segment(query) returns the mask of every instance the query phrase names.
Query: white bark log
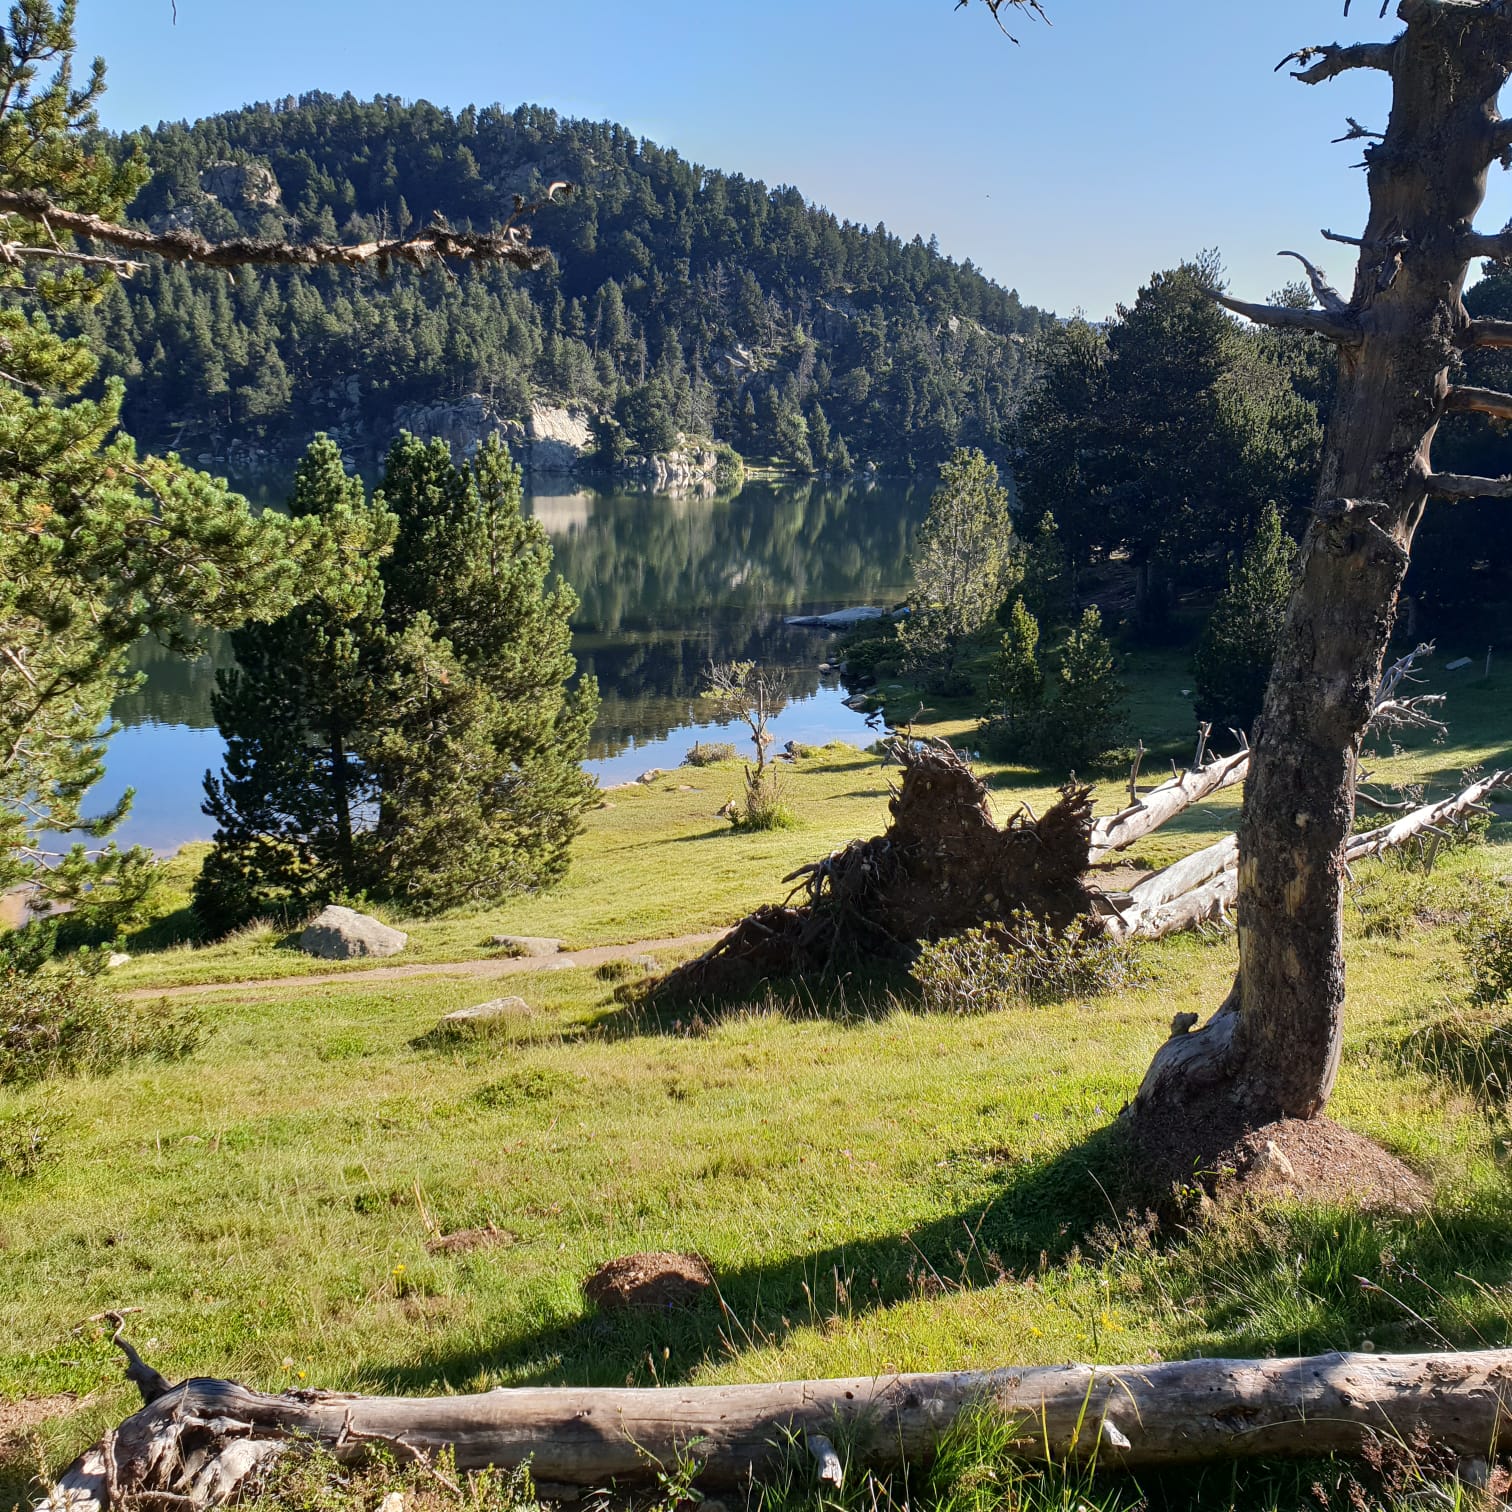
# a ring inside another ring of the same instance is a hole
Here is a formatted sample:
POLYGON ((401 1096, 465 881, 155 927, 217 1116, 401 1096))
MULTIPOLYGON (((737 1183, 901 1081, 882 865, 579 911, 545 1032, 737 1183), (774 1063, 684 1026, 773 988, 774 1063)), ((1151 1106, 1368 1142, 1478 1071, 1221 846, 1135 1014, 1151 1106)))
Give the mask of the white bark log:
POLYGON ((771 1469, 795 1434, 831 1435, 847 1426, 859 1436, 855 1456, 875 1468, 927 1462, 952 1419, 969 1407, 987 1407, 1017 1425, 1017 1450, 1025 1459, 1087 1460, 1122 1467, 1187 1464, 1242 1457, 1309 1456, 1356 1452, 1373 1434, 1407 1438, 1420 1431, 1466 1458, 1488 1457, 1512 1425, 1512 1349, 1459 1354, 1329 1355, 1301 1359, 1200 1360, 1129 1366, 1061 1366, 747 1385, 649 1389, 527 1388, 442 1398, 383 1398, 304 1392, 271 1397, 222 1380, 190 1379, 129 1418, 112 1437, 83 1456, 38 1507, 70 1512, 106 1512, 109 1499, 149 1491, 191 1495, 212 1506, 233 1496, 245 1470, 268 1454, 319 1443, 344 1460, 377 1442, 429 1461, 448 1451, 459 1470, 530 1463, 536 1479, 572 1486, 643 1481, 693 1447, 704 1486, 739 1486, 771 1469))
POLYGON ((1494 791, 1512 781, 1512 770, 1502 770, 1473 784, 1453 797, 1415 809, 1389 824, 1352 836, 1347 843, 1346 858, 1351 863, 1373 856, 1378 856, 1388 849, 1399 846, 1436 826, 1455 820, 1472 811, 1494 791))
POLYGON ((1109 854, 1127 847, 1156 830, 1187 808, 1221 790, 1243 781, 1248 771, 1249 751, 1244 751, 1230 757, 1218 759, 1197 770, 1184 772, 1170 779, 1124 810, 1094 822, 1089 851, 1089 865, 1106 860, 1109 854))

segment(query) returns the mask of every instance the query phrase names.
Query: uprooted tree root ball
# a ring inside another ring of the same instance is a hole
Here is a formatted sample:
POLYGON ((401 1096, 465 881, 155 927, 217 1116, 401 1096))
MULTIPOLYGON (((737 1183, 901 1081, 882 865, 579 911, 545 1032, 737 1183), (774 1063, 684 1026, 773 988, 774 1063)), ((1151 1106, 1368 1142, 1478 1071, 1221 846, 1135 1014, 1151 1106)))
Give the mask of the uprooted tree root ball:
POLYGON ((743 920, 713 948, 651 985, 651 998, 708 999, 740 992, 768 978, 818 974, 870 960, 909 960, 918 944, 1028 914, 1062 930, 1093 910, 1085 882, 1092 818, 1091 788, 1071 783, 1042 818, 1024 806, 1002 827, 993 819, 987 789, 949 744, 893 737, 889 749, 904 771, 888 805, 892 819, 882 836, 856 841, 783 879, 796 885, 785 904, 765 906, 743 920))

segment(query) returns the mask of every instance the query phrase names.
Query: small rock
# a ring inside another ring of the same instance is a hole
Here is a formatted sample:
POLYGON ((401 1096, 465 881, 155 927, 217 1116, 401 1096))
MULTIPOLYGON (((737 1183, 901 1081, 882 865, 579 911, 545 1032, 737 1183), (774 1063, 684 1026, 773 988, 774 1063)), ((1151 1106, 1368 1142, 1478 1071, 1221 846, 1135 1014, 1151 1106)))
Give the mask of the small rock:
POLYGON ((659 961, 655 957, 648 955, 639 955, 631 958, 630 964, 646 973, 658 973, 661 969, 659 961))
POLYGON ((379 1507, 378 1512, 405 1512, 405 1498, 403 1493, 398 1491, 391 1491, 385 1495, 379 1507))
POLYGON ((1265 1147, 1254 1163, 1254 1172, 1259 1175, 1274 1176, 1284 1181, 1295 1179, 1295 1167, 1274 1139, 1266 1140, 1265 1147))
POLYGON ((531 1010, 525 1000, 517 995, 489 1000, 473 1006, 453 1011, 442 1018, 440 1025, 454 1029, 465 1029, 477 1027, 505 1018, 519 1016, 530 1016, 531 1010))
POLYGON ((128 964, 132 958, 130 954, 123 952, 112 952, 107 959, 107 968, 116 968, 128 964))
POLYGON ((387 957, 399 953, 407 944, 408 934, 384 924, 377 919, 344 907, 330 904, 300 934, 299 947, 304 953, 323 959, 342 960, 366 957, 387 957))
POLYGON ((637 781, 643 785, 648 785, 654 782, 663 775, 660 769, 653 768, 640 775, 637 781))
POLYGON ((491 937, 490 944, 515 957, 541 957, 557 955, 565 946, 561 939, 546 937, 530 937, 499 934, 491 937))

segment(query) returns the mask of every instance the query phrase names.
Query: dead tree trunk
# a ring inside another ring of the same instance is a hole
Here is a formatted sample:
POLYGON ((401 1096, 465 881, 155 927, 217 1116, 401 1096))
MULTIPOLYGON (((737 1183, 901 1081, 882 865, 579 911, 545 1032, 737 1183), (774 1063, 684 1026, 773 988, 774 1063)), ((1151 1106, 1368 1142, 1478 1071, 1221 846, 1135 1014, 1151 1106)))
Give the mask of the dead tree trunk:
POLYGON ((649 1389, 527 1388, 436 1398, 385 1398, 307 1391, 267 1395, 224 1380, 193 1379, 165 1390, 73 1464, 36 1512, 102 1512, 129 1505, 193 1508, 224 1503, 255 1489, 258 1476, 281 1456, 319 1446, 348 1461, 378 1446, 428 1464, 447 1453, 458 1471, 529 1463, 537 1482, 576 1486, 643 1483, 690 1452, 700 1463, 699 1484, 710 1488, 747 1485, 779 1464, 789 1441, 804 1444, 831 1481, 839 1471, 828 1436, 850 1430, 856 1462, 878 1469, 928 1462, 951 1423, 964 1411, 989 1409, 1017 1427, 1015 1451, 1028 1461, 1092 1461, 1114 1469, 1190 1464, 1223 1459, 1355 1453, 1378 1436, 1410 1443, 1421 1436, 1484 1469, 1512 1422, 1512 1350, 1452 1354, 1349 1355, 1247 1360, 1204 1359, 1132 1366, 1073 1365, 744 1385, 649 1389))
POLYGON ((1393 42, 1309 48, 1295 55, 1302 81, 1315 85, 1354 68, 1381 71, 1392 81, 1392 108, 1384 139, 1366 148, 1371 213, 1362 238, 1349 240, 1360 248, 1353 296, 1346 302, 1309 267, 1321 310, 1278 309, 1222 299, 1228 307, 1261 323, 1322 333, 1340 345, 1340 372, 1317 498, 1252 754, 1241 830, 1238 902, 1241 956, 1236 988, 1211 1025, 1157 1055, 1136 1098, 1135 1116, 1192 1107, 1216 1096, 1257 1124, 1281 1116, 1310 1118, 1324 1109, 1338 1072, 1344 999, 1342 912, 1346 843, 1353 819, 1353 766, 1370 714, 1414 533, 1429 498, 1512 497, 1512 481, 1434 475, 1428 456, 1439 418, 1449 409, 1501 413, 1512 399, 1452 387, 1450 371, 1465 348, 1512 342, 1512 326, 1471 322, 1460 298, 1470 259, 1512 252, 1512 236, 1481 236, 1471 229, 1492 162, 1512 150, 1512 127, 1498 116, 1497 97, 1512 71, 1512 10, 1500 0, 1399 0, 1404 29, 1393 42))

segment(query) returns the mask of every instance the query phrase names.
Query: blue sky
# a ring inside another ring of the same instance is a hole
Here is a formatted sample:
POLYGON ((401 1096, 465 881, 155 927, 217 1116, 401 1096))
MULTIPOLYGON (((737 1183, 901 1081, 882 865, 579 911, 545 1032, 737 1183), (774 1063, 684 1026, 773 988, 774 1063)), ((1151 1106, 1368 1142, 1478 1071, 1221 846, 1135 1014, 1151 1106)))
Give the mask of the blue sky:
MULTIPOLYGON (((1294 274, 1274 256, 1284 246, 1312 255, 1347 287, 1347 250, 1321 241, 1320 227, 1357 232, 1365 211, 1357 144, 1329 145, 1351 114, 1370 126, 1384 125, 1386 80, 1363 72, 1311 89, 1272 69, 1296 45, 1392 34, 1367 0, 1345 21, 1340 0, 1049 0, 1053 25, 1018 23, 1019 48, 998 35, 982 5, 957 13, 948 0, 431 0, 178 0, 176 25, 170 0, 80 0, 80 51, 107 57, 111 83, 103 119, 116 128, 190 117, 310 89, 426 98, 443 105, 536 102, 569 114, 617 120, 703 164, 791 185, 848 219, 939 237, 943 251, 974 262, 1037 305, 1101 316, 1132 296, 1148 274, 1208 245, 1221 249, 1236 293, 1260 297, 1294 274)), ((1498 227, 1512 214, 1512 187, 1499 175, 1481 222, 1498 227)))

